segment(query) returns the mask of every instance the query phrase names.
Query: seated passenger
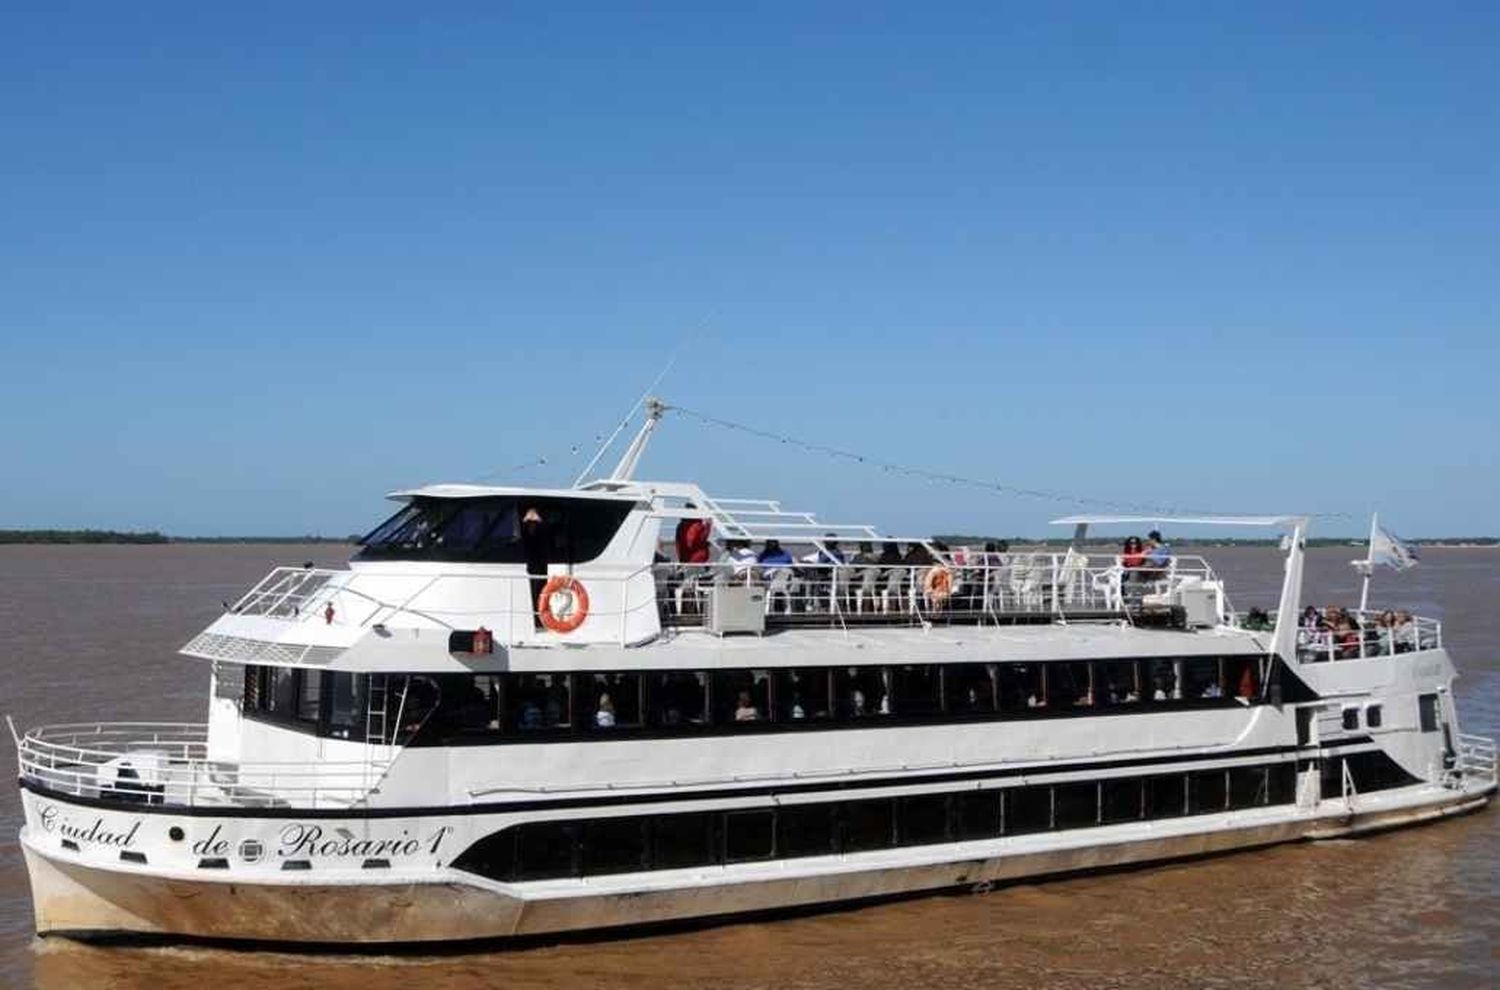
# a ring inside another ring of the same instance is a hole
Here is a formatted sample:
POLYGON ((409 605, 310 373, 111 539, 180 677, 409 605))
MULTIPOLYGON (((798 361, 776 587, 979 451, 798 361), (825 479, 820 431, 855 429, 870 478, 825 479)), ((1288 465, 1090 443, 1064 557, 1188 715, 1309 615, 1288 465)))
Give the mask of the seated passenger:
POLYGON ((863 717, 868 714, 866 707, 866 699, 862 690, 855 688, 850 696, 850 703, 849 708, 851 716, 856 718, 863 717))
POLYGON ((1202 691, 1200 696, 1205 699, 1216 699, 1223 698, 1224 694, 1221 686, 1217 680, 1209 682, 1202 691))
POLYGON ((790 710, 790 717, 794 720, 799 720, 807 718, 802 701, 801 693, 794 693, 792 703, 790 710))
POLYGON ((1415 650, 1420 646, 1416 625, 1410 612, 1402 610, 1395 613, 1392 637, 1396 652, 1410 652, 1415 650))
POLYGON ((759 713, 752 701, 748 691, 739 691, 737 705, 733 715, 736 722, 754 721, 759 719, 759 713))
POLYGON ((615 727, 616 723, 615 709, 609 694, 604 692, 600 695, 595 717, 595 726, 601 728, 608 728, 615 727))
POLYGON ((787 567, 793 565, 794 561, 790 553, 781 547, 778 540, 770 539, 765 542, 763 549, 756 559, 764 573, 780 567, 787 567))
POLYGON ((882 544, 881 552, 876 562, 883 566, 898 566, 902 564, 902 557, 898 543, 891 541, 887 541, 882 544))
POLYGON ((909 545, 906 553, 902 560, 903 564, 909 567, 921 567, 928 566, 936 562, 936 559, 928 548, 920 542, 914 542, 909 545))
MULTIPOLYGON (((675 542, 678 562, 686 564, 701 564, 708 563, 710 559, 710 539, 712 524, 710 520, 699 518, 684 518, 676 525, 675 542)), ((694 503, 688 501, 683 508, 687 510, 696 510, 694 503)))
POLYGON ((725 541, 726 556, 732 565, 732 573, 735 578, 748 579, 754 575, 754 566, 757 562, 757 555, 751 547, 749 541, 740 539, 725 541))
POLYGON ((1169 567, 1172 557, 1172 549, 1157 529, 1148 533, 1144 559, 1144 567, 1160 572, 1165 571, 1169 567))

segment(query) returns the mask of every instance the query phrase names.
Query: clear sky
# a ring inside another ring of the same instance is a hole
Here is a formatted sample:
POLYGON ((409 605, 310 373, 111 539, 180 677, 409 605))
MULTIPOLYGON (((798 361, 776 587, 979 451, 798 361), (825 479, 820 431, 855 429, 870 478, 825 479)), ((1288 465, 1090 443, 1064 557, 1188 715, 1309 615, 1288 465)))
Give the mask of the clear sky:
MULTIPOLYGON (((1350 513, 1321 531, 1356 533, 1373 507, 1403 535, 1500 533, 1500 305, 1500 5, 1243 3, 1168 4, 760 4, 709 14, 698 4, 630 12, 539 4, 5 4, 0 31, 0 527, 95 526, 201 534, 350 533, 378 520, 389 488, 434 480, 567 481, 679 346, 662 394, 691 409, 914 466, 1109 499, 1232 511, 1350 513)), ((696 480, 721 494, 766 495, 892 530, 1034 533, 1071 506, 921 482, 683 420, 669 423, 643 474, 696 480)))

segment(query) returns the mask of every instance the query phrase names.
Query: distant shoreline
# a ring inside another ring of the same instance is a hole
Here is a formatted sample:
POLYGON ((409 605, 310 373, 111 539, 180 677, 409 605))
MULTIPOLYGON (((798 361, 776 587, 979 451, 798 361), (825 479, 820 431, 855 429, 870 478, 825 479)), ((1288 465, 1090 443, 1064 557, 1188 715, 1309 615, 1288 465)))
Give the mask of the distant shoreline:
POLYGON ((0 530, 0 545, 154 545, 177 544, 323 544, 348 545, 357 542, 358 536, 333 537, 313 535, 289 536, 228 536, 194 537, 172 536, 155 531, 69 530, 46 529, 42 530, 0 530))

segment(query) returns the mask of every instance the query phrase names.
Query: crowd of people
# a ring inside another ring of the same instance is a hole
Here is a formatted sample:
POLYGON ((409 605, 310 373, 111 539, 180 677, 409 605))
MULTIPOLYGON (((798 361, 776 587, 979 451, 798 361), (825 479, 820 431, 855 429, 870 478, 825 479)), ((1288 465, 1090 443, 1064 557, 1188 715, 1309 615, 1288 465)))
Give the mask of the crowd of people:
POLYGON ((1348 659, 1414 651, 1419 645, 1415 620, 1410 612, 1403 610, 1384 610, 1373 614, 1364 612, 1363 621, 1357 612, 1335 605, 1329 605, 1322 609, 1309 605, 1304 609, 1299 622, 1301 651, 1311 659, 1348 659))

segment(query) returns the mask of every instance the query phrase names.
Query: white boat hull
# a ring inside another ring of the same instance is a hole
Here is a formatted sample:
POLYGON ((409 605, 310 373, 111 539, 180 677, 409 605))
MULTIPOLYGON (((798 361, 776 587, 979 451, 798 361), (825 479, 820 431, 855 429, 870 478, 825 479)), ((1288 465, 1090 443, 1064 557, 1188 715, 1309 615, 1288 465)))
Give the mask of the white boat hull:
POLYGON ((37 932, 87 938, 128 935, 351 945, 502 939, 738 916, 960 888, 984 890, 997 883, 1210 855, 1298 840, 1335 838, 1430 821, 1476 810, 1489 802, 1496 788, 1457 790, 1422 785, 1303 808, 1292 806, 916 848, 701 869, 522 884, 497 883, 456 870, 442 869, 382 878, 294 876, 268 878, 206 877, 130 866, 99 865, 57 850, 47 837, 23 832, 22 843, 32 886, 37 932))

